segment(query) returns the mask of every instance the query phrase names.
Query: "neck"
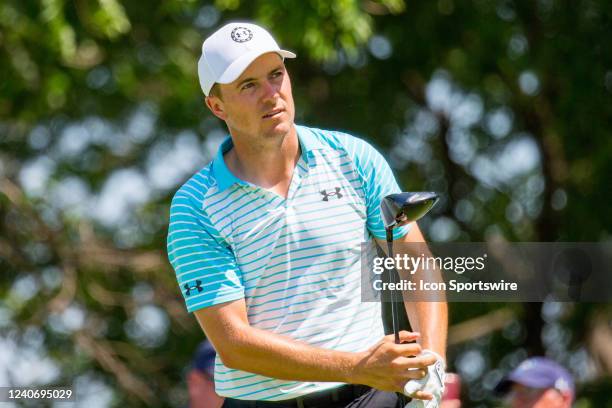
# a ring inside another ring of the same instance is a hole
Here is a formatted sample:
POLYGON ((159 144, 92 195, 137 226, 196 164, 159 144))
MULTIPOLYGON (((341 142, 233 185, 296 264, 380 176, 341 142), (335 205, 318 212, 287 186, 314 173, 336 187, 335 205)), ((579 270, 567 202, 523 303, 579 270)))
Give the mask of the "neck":
POLYGON ((226 153, 225 160, 228 167, 235 175, 241 179, 276 192, 281 195, 286 196, 293 172, 300 156, 300 147, 295 126, 291 126, 290 130, 284 135, 264 140, 258 136, 257 141, 250 138, 232 137, 234 147, 226 153))

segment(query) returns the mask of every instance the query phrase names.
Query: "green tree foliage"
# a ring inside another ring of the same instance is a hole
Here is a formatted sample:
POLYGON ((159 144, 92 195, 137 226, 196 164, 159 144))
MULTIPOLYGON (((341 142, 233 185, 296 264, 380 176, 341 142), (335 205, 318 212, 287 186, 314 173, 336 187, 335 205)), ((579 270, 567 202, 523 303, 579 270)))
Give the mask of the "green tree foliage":
MULTIPOLYGON (((499 1, 306 0, 253 1, 221 0, 205 4, 191 0, 124 2, 117 0, 1 1, 0 5, 0 329, 3 349, 15 352, 1 376, 11 383, 75 384, 84 389, 98 388, 93 395, 113 406, 181 406, 185 401, 184 369, 203 334, 193 318, 186 313, 164 250, 169 200, 177 187, 209 159, 225 128, 205 110, 195 67, 203 38, 226 20, 255 20, 268 27, 285 47, 296 51, 299 58, 287 63, 293 82, 299 122, 325 128, 344 129, 367 138, 386 153, 405 189, 439 191, 445 199, 422 225, 431 240, 481 240, 499 236, 512 241, 609 240, 612 214, 609 210, 612 145, 609 129, 612 113, 611 3, 602 1, 499 1)), ((528 354, 546 352, 581 372, 582 407, 605 407, 611 386, 604 369, 585 370, 587 360, 610 367, 593 335, 611 312, 604 304, 452 305, 450 367, 463 373, 466 405, 491 404, 490 388, 499 375, 528 354)))

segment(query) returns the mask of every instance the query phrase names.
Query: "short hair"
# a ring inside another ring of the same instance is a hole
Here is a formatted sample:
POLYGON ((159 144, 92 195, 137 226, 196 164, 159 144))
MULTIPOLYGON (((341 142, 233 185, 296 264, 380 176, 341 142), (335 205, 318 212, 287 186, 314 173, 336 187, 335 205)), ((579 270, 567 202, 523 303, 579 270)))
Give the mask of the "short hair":
POLYGON ((221 89, 219 84, 215 82, 209 92, 209 95, 207 96, 212 96, 217 97, 220 99, 222 99, 221 89))

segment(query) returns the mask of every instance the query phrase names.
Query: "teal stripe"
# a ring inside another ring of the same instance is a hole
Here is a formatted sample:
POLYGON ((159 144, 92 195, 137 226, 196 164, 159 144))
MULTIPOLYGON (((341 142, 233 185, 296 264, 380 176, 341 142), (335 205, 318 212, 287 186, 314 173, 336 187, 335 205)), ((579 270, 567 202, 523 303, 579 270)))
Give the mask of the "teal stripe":
MULTIPOLYGON (((315 285, 319 283, 330 282, 334 280, 341 279, 345 276, 337 276, 335 277, 331 277, 326 279, 322 279, 314 282, 304 282, 297 285, 285 287, 275 290, 259 295, 254 295, 250 297, 251 299, 262 298, 271 295, 275 293, 285 292, 288 290, 298 288, 306 284, 311 285, 315 285)), ((267 288, 274 285, 282 284, 290 282, 296 279, 303 278, 307 276, 316 276, 326 274, 330 272, 326 270, 320 272, 303 275, 295 276, 291 279, 287 279, 270 283, 264 286, 259 286, 256 288, 267 288)), ((324 264, 329 264, 337 261, 332 261, 331 262, 327 262, 324 264)), ((308 265, 303 268, 308 268, 312 265, 308 265)))
MULTIPOLYGON (((239 233, 233 234, 234 239, 236 242, 236 238, 241 237, 244 235, 253 231, 253 229, 249 227, 246 227, 250 224, 255 223, 259 221, 261 221, 261 217, 256 217, 251 220, 246 222, 246 223, 241 224, 241 228, 245 229, 244 230, 244 231, 239 233)), ((284 217, 280 217, 276 218, 271 218, 271 223, 267 225, 268 228, 275 224, 277 224, 281 222, 286 222, 286 218, 284 217)), ((278 231, 278 229, 282 228, 282 226, 275 230, 278 231)), ((265 236, 268 236, 272 234, 269 234, 265 236)), ((283 224, 283 226, 285 225, 287 224, 283 224)))
POLYGON ((343 202, 340 201, 338 205, 330 206, 325 208, 325 210, 321 209, 320 208, 309 211, 300 212, 296 212, 296 217, 302 215, 310 214, 315 213, 319 213, 323 211, 329 211, 337 209, 343 207, 345 207, 347 203, 343 202))
MULTIPOLYGON (((314 204, 321 204, 322 207, 317 210, 320 211, 327 211, 327 206, 324 206, 320 203, 326 203, 322 200, 323 196, 317 191, 312 191, 301 195, 299 198, 303 198, 313 196, 317 198, 310 201, 304 201, 299 203, 299 207, 307 207, 314 204)), ((332 201, 339 201, 343 202, 346 206, 347 202, 343 199, 346 197, 355 198, 359 201, 363 198, 351 190, 348 192, 340 190, 342 195, 344 196, 340 199, 331 198, 327 203, 329 205, 332 201)), ((297 208, 297 204, 295 207, 297 208)))
MULTIPOLYGON (((284 273, 288 270, 285 269, 280 271, 279 271, 272 274, 268 274, 264 277, 261 280, 261 282, 278 275, 284 273)), ((293 267, 290 269, 295 270, 306 268, 312 266, 318 265, 322 265, 330 262, 334 262, 333 260, 331 261, 327 261, 324 263, 320 264, 316 264, 312 263, 306 266, 297 267, 293 267)), ((245 282, 248 282, 254 279, 258 279, 258 276, 254 277, 256 278, 245 279, 245 282)), ((350 248, 347 248, 347 251, 350 251, 350 248)), ((286 262, 280 262, 281 265, 286 262)), ((288 259, 287 262, 291 261, 291 259, 288 259)), ((252 273, 248 273, 245 275, 249 275, 252 273)), ((268 269, 272 269, 270 268, 265 268, 268 269)))
MULTIPOLYGON (((221 297, 225 297, 230 296, 237 293, 241 293, 243 296, 243 292, 240 288, 232 287, 228 287, 226 286, 216 291, 202 292, 192 296, 185 299, 191 304, 199 304, 202 302, 207 302, 213 297, 221 293, 221 297)), ((184 296, 184 291, 182 287, 181 290, 184 296)))
MULTIPOLYGON (((208 199, 206 203, 206 208, 209 213, 213 216, 227 209, 230 205, 234 204, 241 207, 241 200, 248 204, 249 200, 249 194, 250 193, 238 190, 234 190, 229 193, 225 192, 225 196, 213 202, 209 202, 208 199)), ((260 197, 256 197, 256 199, 260 199, 260 197)))
POLYGON ((179 275, 177 272, 176 276, 180 283, 183 284, 192 282, 197 279, 203 280, 208 284, 211 279, 216 276, 220 276, 222 277, 230 270, 236 269, 235 267, 231 267, 232 264, 231 261, 224 265, 215 265, 203 267, 181 272, 179 275), (187 277, 188 275, 192 275, 195 274, 195 277, 187 277))
MULTIPOLYGON (((263 330, 269 330, 275 327, 276 325, 269 326, 269 327, 260 325, 261 323, 273 320, 278 320, 283 318, 285 316, 276 316, 276 317, 264 319, 258 321, 256 327, 263 330)), ((308 316, 302 319, 294 320, 287 320, 283 321, 283 325, 287 325, 296 323, 300 323, 312 318, 308 316)), ((338 309, 334 309, 333 313, 340 313, 355 306, 352 304, 348 304, 343 307, 338 309)), ((307 313, 317 309, 316 306, 316 308, 304 309, 290 314, 296 314, 307 313)))
MULTIPOLYGON (((200 286, 203 287, 214 285, 220 285, 219 279, 210 279, 216 276, 225 277, 228 271, 227 270, 224 270, 212 273, 209 273, 205 275, 200 275, 202 274, 197 275, 193 278, 187 279, 183 279, 185 278, 179 280, 179 285, 189 284, 197 280, 201 280, 205 282, 200 286)), ((199 271, 192 271, 190 273, 201 272, 199 271)))
MULTIPOLYGON (((180 266, 177 266, 176 271, 177 276, 181 276, 187 273, 192 272, 196 269, 201 270, 212 268, 218 268, 220 263, 216 262, 212 263, 210 261, 205 259, 206 260, 198 260, 181 264, 180 266), (183 269, 189 267, 185 270, 183 269)), ((226 259, 230 260, 229 258, 225 257, 226 258, 221 257, 216 259, 226 259)))
POLYGON ((240 225, 243 227, 257 221, 261 219, 261 214, 255 214, 254 212, 267 205, 271 204, 277 197, 273 197, 269 200, 258 207, 253 209, 249 209, 249 211, 245 211, 242 215, 234 219, 226 216, 224 211, 222 214, 221 211, 214 214, 221 220, 224 219, 230 219, 223 226, 219 226, 219 230, 222 230, 227 227, 230 223, 235 222, 246 216, 250 215, 254 217, 254 218, 243 223, 240 225))
POLYGON ((192 198, 194 200, 199 203, 203 200, 204 196, 203 192, 199 191, 196 187, 187 184, 180 188, 180 193, 192 198))
MULTIPOLYGON (((283 306, 276 308, 267 309, 261 313, 268 313, 272 311, 281 310, 282 310, 286 309, 286 305, 283 305, 283 306)), ((300 302, 293 302, 292 305, 295 306, 304 304, 308 303, 312 303, 313 300, 312 299, 308 299, 300 302)), ((253 314, 249 311, 247 315, 248 315, 248 317, 252 316, 253 314)), ((288 313, 291 314, 296 314, 294 313, 288 313)))
MULTIPOLYGON (((316 220, 309 220, 310 222, 314 221, 318 222, 319 221, 326 220, 332 218, 336 218, 355 213, 355 211, 352 207, 349 211, 331 215, 326 217, 319 217, 318 216, 316 220)), ((290 228, 295 226, 304 224, 304 221, 299 221, 295 222, 286 222, 285 225, 286 228, 290 228)), ((246 231, 233 235, 237 237, 241 236, 250 232, 249 230, 244 230, 246 231)), ((303 197, 306 196, 305 194, 303 197)), ((302 203, 299 204, 302 205, 302 203)))
MULTIPOLYGON (((251 311, 257 307, 262 307, 270 304, 277 303, 281 301, 295 297, 295 295, 292 295, 281 298, 276 298, 276 299, 263 302, 251 306, 251 311)), ((310 291, 306 292, 300 292, 300 295, 305 295, 314 293, 322 291, 320 289, 310 291)), ((343 277, 336 277, 332 278, 315 283, 318 283, 340 279, 343 277)), ((334 286, 329 286, 328 289, 338 289, 344 286, 344 284, 334 286)), ((270 308, 260 312, 261 313, 266 313, 270 311, 270 308)), ((311 302, 318 299, 310 299, 311 302)), ((337 268, 336 270, 344 269, 342 268, 337 268)))
MULTIPOLYGON (((307 241, 316 240, 323 238, 340 234, 340 233, 336 231, 326 234, 322 234, 315 237, 305 238, 297 240, 288 241, 281 243, 277 242, 277 245, 275 249, 294 245, 299 243, 300 244, 307 241)), ((258 242, 269 236, 279 231, 286 227, 284 226, 277 229, 271 233, 264 236, 259 239, 248 244, 241 248, 241 250, 256 243, 262 243, 258 242)), ((238 258, 244 258, 257 252, 267 247, 263 245, 262 246, 246 254, 240 254, 238 258)), ((361 230, 361 226, 358 220, 353 221, 356 225, 355 229, 360 228, 361 230)), ((247 265, 247 263, 239 263, 239 265, 243 266, 247 265)), ((248 261, 251 263, 253 261, 248 261)))
MULTIPOLYGON (((351 223, 359 222, 360 220, 351 219, 342 223, 337 223, 329 224, 318 227, 310 228, 306 228, 301 230, 295 231, 291 231, 285 234, 279 236, 279 239, 287 236, 293 234, 297 234, 305 232, 310 232, 326 228, 332 228, 351 223)), ((349 215, 355 214, 355 210, 353 210, 343 213, 335 214, 325 217, 320 217, 315 221, 318 222, 330 219, 337 219, 349 215)), ((292 224, 286 224, 287 229, 293 226, 304 224, 302 223, 296 223, 292 224)))
POLYGON ((186 300, 187 308, 188 312, 193 312, 202 308, 230 301, 237 300, 244 298, 244 292, 237 292, 226 294, 223 296, 215 296, 214 300, 212 299, 206 301, 195 303, 190 302, 186 300))
MULTIPOLYGON (((269 265, 265 268, 271 269, 284 264, 288 261, 292 262, 297 262, 302 260, 307 259, 315 258, 317 256, 307 256, 296 258, 292 258, 286 261, 280 262, 276 264, 270 265, 269 265)), ((324 255, 331 255, 339 253, 343 253, 351 250, 349 249, 351 248, 345 248, 347 249, 342 249, 330 252, 328 252, 324 255)))
POLYGON ((225 368, 228 371, 222 372, 218 372, 220 373, 215 372, 215 383, 219 382, 222 383, 242 380, 255 377, 261 376, 257 374, 250 374, 239 377, 231 377, 230 374, 235 373, 242 372, 240 370, 230 369, 226 367, 223 363, 215 363, 215 367, 225 368), (225 379, 219 378, 219 375, 228 376, 231 378, 225 379))
MULTIPOLYGON (((240 253, 244 251, 247 248, 255 244, 261 244, 265 243, 261 241, 265 240, 264 239, 277 233, 285 227, 284 223, 283 225, 279 227, 275 230, 267 234, 262 236, 258 236, 250 242, 237 248, 237 252, 240 253)), ((240 255, 241 258, 248 256, 266 247, 267 246, 263 245, 255 250, 249 253, 240 255)), ((277 219, 274 223, 269 225, 277 224, 283 221, 283 219, 277 219)), ((270 245, 266 245, 269 247, 270 245)))
MULTIPOLYGON (((281 394, 275 394, 262 398, 260 398, 257 400, 274 401, 273 399, 280 396, 285 396, 288 394, 284 393, 279 393, 281 394)), ((315 391, 318 392, 325 391, 341 387, 339 386, 335 386, 333 387, 328 388, 330 389, 325 388, 319 391, 315 391)), ((281 401, 283 400, 279 400, 277 401, 281 401)))
MULTIPOLYGON (((285 283, 290 282, 295 279, 298 279, 303 276, 314 276, 321 275, 327 273, 336 271, 340 269, 346 268, 352 265, 344 263, 342 267, 327 269, 314 273, 306 275, 302 275, 294 276, 289 279, 285 279, 273 282, 264 286, 257 286, 257 288, 265 288, 281 283, 285 283)), ((291 273, 292 272, 299 269, 305 269, 309 268, 313 266, 322 266, 331 264, 335 262, 342 261, 346 261, 346 259, 340 259, 338 260, 333 260, 312 265, 312 264, 297 267, 291 269, 291 273)), ((285 274, 289 271, 285 270, 277 272, 273 275, 280 275, 285 274)), ((253 297, 261 297, 266 295, 257 295, 253 297)), ((335 279, 337 278, 331 278, 328 280, 335 279)), ((296 287, 295 285, 290 288, 296 287)), ((268 295, 272 292, 265 294, 268 295)), ((247 282, 245 279, 245 283, 247 282)), ((302 292, 299 293, 302 294, 302 292)))
MULTIPOLYGON (((245 272, 245 276, 250 274, 255 273, 263 269, 271 269, 286 262, 291 261, 295 261, 308 258, 316 257, 320 255, 310 255, 310 256, 299 258, 290 258, 280 263, 271 265, 265 264, 261 266, 251 270, 245 272)), ((272 260, 270 253, 266 253, 266 254, 259 257, 251 261, 244 263, 239 263, 238 266, 243 268, 254 263, 262 260, 268 258, 272 260)), ((296 251, 287 251, 286 254, 298 252, 296 251)), ((335 253, 340 251, 336 251, 332 252, 328 252, 325 254, 330 254, 335 253)), ((252 254, 258 251, 252 251, 251 254, 252 254)), ((278 258, 278 255, 273 257, 278 258)), ((283 237, 288 235, 286 233, 283 237)), ((349 222, 354 222, 353 220, 349 222)))
MULTIPOLYGON (((273 199, 262 205, 266 205, 274 201, 278 201, 282 203, 284 199, 278 195, 258 186, 253 185, 255 190, 242 191, 241 194, 238 198, 230 199, 230 196, 225 197, 215 202, 208 205, 214 215, 220 212, 226 213, 229 212, 233 212, 245 205, 244 201, 248 202, 252 200, 254 201, 265 200, 266 196, 271 195, 273 199), (231 202, 229 204, 221 205, 219 209, 212 209, 219 204, 223 204, 226 200, 231 202)), ((248 213, 256 210, 249 210, 248 213)), ((256 208, 258 209, 262 206, 256 208)))
MULTIPOLYGON (((300 244, 307 241, 318 240, 325 237, 334 236, 340 234, 338 231, 335 231, 330 233, 318 235, 318 236, 289 241, 283 244, 287 246, 287 245, 291 245, 300 243, 300 244)), ((356 224, 356 230, 360 225, 358 224, 360 224, 359 220, 354 220, 356 221, 352 221, 356 224)))
POLYGON ((324 184, 335 181, 340 181, 346 179, 339 176, 343 173, 337 169, 329 168, 327 165, 324 169, 318 168, 313 170, 309 173, 308 178, 309 183, 303 185, 309 187, 318 184, 324 184))
MULTIPOLYGON (((206 199, 211 199, 221 194, 230 194, 240 189, 239 186, 231 186, 226 190, 221 191, 218 188, 216 192, 206 195, 206 199)), ((216 181, 215 184, 210 186, 209 185, 209 192, 211 188, 217 187, 216 181)))
MULTIPOLYGON (((315 186, 332 186, 335 184, 343 184, 350 180, 346 177, 342 176, 348 173, 329 172, 327 177, 322 179, 318 178, 314 178, 314 181, 310 176, 307 180, 310 182, 302 184, 301 188, 310 190, 315 186)), ((352 171, 349 171, 348 174, 353 173, 352 171)))
POLYGON ((224 226, 219 226, 219 229, 223 229, 233 222, 235 223, 246 216, 253 215, 255 212, 263 207, 268 205, 275 201, 276 197, 272 197, 271 199, 255 208, 251 209, 248 210, 250 211, 246 211, 241 215, 233 219, 229 217, 222 217, 225 218, 229 218, 228 222, 225 223, 224 226))
MULTIPOLYGON (((259 390, 247 393, 232 396, 231 398, 242 399, 245 397, 260 393, 266 391, 277 388, 277 386, 273 386, 273 387, 264 388, 259 390)), ((283 386, 296 385, 300 383, 298 382, 292 382, 294 383, 289 383, 287 384, 283 383, 283 386)), ((262 400, 260 399, 258 398, 258 400, 262 400)), ((285 394, 280 394, 283 395, 285 394)))
MULTIPOLYGON (((320 330, 306 337, 299 339, 306 342, 311 345, 325 344, 332 340, 337 339, 337 332, 331 337, 325 339, 314 341, 310 341, 311 338, 323 333, 330 332, 329 328, 326 330, 320 330)), ((373 316, 366 315, 366 317, 355 320, 352 323, 356 325, 365 321, 373 320, 373 316)), ((344 334, 346 335, 351 333, 356 334, 360 334, 363 339, 363 333, 360 333, 354 330, 348 329, 344 334)), ((340 322, 349 320, 354 318, 356 316, 352 315, 349 317, 337 320, 338 324, 340 322)), ((277 333, 282 335, 285 334, 290 333, 295 330, 288 330, 277 333)), ((317 326, 313 326, 304 328, 304 330, 313 328, 317 328, 317 326)))
POLYGON ((237 390, 262 384, 271 382, 272 381, 279 381, 276 379, 269 378, 257 382, 245 384, 246 385, 241 385, 233 387, 224 388, 215 386, 215 391, 220 391, 237 390))
MULTIPOLYGON (((355 213, 355 210, 351 208, 349 211, 328 216, 324 217, 320 217, 315 220, 307 220, 310 222, 317 222, 329 219, 341 217, 355 213)), ((296 226, 303 225, 305 221, 296 221, 298 222, 286 223, 285 224, 285 228, 289 229, 290 228, 296 226)), ((250 232, 251 231, 247 230, 245 231, 240 233, 234 234, 234 237, 238 237, 250 232)), ((300 205, 302 205, 301 202, 300 205)))
POLYGON ((331 242, 312 246, 284 252, 276 255, 271 256, 270 259, 274 259, 279 257, 282 256, 286 256, 290 253, 295 253, 313 249, 315 249, 327 246, 334 246, 342 244, 349 242, 354 243, 355 240, 353 238, 349 238, 349 239, 338 241, 331 242))

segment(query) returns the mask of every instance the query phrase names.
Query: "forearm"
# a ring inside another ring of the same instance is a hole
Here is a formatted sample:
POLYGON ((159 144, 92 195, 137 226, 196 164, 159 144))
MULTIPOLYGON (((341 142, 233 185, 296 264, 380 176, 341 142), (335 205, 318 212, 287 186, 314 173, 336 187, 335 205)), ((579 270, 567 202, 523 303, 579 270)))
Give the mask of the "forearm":
MULTIPOLYGON (((421 335, 419 342, 422 347, 434 351, 446 360, 446 348, 448 325, 448 308, 444 291, 428 290, 417 290, 403 293, 404 305, 413 331, 418 331, 421 335)), ((420 268, 413 274, 408 274, 404 271, 399 271, 403 278, 415 281, 426 282, 430 284, 440 284, 443 280, 440 271, 436 269, 432 270, 427 270, 420 268)), ((433 256, 425 244, 421 243, 419 252, 429 257, 433 256)), ((418 256, 413 253, 412 256, 418 256)))
POLYGON ((319 348, 295 340, 247 325, 244 325, 231 334, 219 351, 223 362, 228 367, 258 374, 273 378, 298 381, 322 381, 351 383, 356 381, 355 368, 362 357, 357 353, 344 352, 319 348))
MULTIPOLYGON (((403 292, 404 305, 413 331, 418 331, 421 335, 419 342, 423 348, 431 349, 445 358, 448 326, 448 308, 444 291, 429 291, 420 289, 419 282, 438 283, 443 282, 442 274, 437 268, 430 270, 425 269, 422 263, 416 270, 405 270, 399 267, 397 269, 401 279, 411 281, 416 284, 417 290, 403 292)), ((409 233, 402 239, 394 243, 395 253, 401 256, 406 255, 415 258, 424 258, 433 257, 419 228, 415 223, 409 233)))
POLYGON ((432 356, 421 356, 421 347, 413 342, 419 336, 403 330, 399 334, 403 344, 394 344, 393 335, 386 336, 367 350, 356 352, 337 351, 319 348, 300 341, 251 326, 247 318, 244 301, 241 299, 194 311, 196 316, 207 337, 212 343, 224 364, 228 367, 258 374, 268 377, 286 380, 309 382, 339 382, 368 385, 378 389, 396 392, 402 390, 407 380, 421 378, 426 374, 424 369, 435 362, 432 356))
POLYGON ((419 332, 421 335, 419 342, 423 348, 429 349, 439 354, 446 360, 446 346, 448 326, 448 310, 446 302, 418 301, 406 301, 404 302, 411 326, 413 331, 419 332))

